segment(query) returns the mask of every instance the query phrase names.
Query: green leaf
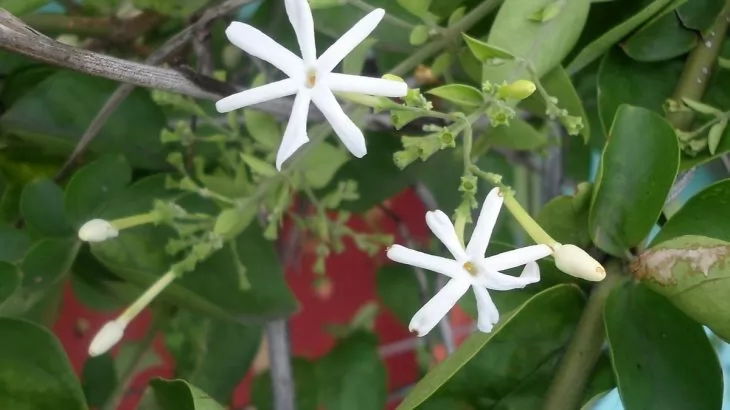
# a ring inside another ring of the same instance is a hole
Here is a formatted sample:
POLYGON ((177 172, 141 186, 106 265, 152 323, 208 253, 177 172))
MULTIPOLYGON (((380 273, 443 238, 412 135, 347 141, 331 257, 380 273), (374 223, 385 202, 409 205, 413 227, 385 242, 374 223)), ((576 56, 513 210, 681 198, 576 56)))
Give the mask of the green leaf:
POLYGON ((629 249, 641 243, 649 233, 657 220, 672 184, 676 176, 679 164, 679 148, 674 130, 663 117, 643 108, 624 105, 619 108, 609 134, 609 140, 604 150, 598 176, 593 192, 593 197, 589 217, 589 228, 594 243, 604 251, 615 256, 624 257, 629 249))
POLYGON ((484 98, 481 91, 473 87, 462 84, 450 84, 430 89, 427 93, 434 95, 443 99, 464 107, 473 108, 479 107, 484 104, 484 98))
POLYGON ((428 15, 428 11, 431 4, 431 0, 395 0, 398 4, 412 14, 418 17, 422 18, 428 15))
POLYGON ((725 341, 730 340, 730 324, 727 320, 727 316, 730 311, 730 302, 726 297, 730 283, 730 272, 727 263, 730 258, 730 243, 717 239, 702 236, 689 235, 676 237, 663 242, 641 253, 631 267, 635 277, 641 279, 645 284, 666 297, 682 311, 700 323, 706 325, 725 341))
MULTIPOLYGON (((562 108, 567 110, 570 115, 582 117, 584 126, 581 132, 584 142, 588 142, 591 134, 591 130, 587 115, 584 106, 569 75, 562 66, 557 66, 541 78, 542 85, 548 94, 558 99, 558 105, 562 108)), ((538 116, 544 117, 547 108, 545 102, 540 93, 536 93, 521 102, 520 106, 525 109, 538 116)))
POLYGON ((683 55, 695 47, 697 43, 697 35, 683 26, 674 11, 670 10, 650 22, 635 33, 626 41, 622 45, 623 50, 632 58, 639 61, 651 62, 667 60, 683 55))
MULTIPOLYGON (((498 12, 492 25, 486 43, 503 49, 514 55, 530 62, 534 68, 538 78, 546 74, 556 67, 574 46, 582 30, 589 12, 590 0, 575 0, 567 2, 555 17, 545 22, 530 21, 529 16, 549 5, 554 0, 505 0, 498 12)), ((498 66, 483 64, 482 80, 500 83, 504 81, 510 82, 521 79, 533 79, 523 62, 512 60, 498 66)))
MULTIPOLYGON (((292 361, 292 371, 295 391, 296 409, 301 410, 317 410, 319 397, 319 383, 317 377, 316 367, 315 363, 303 358, 295 357, 292 361)), ((257 410, 274 410, 274 400, 272 392, 270 369, 256 375, 253 380, 251 394, 253 403, 257 410)))
MULTIPOLYGON (((111 197, 129 184, 132 178, 132 171, 126 160, 120 156, 109 155, 101 158, 78 170, 71 179, 66 189, 64 200, 64 205, 67 218, 73 226, 77 227, 91 219, 100 217, 99 213, 104 204, 109 201, 111 197)), ((120 217, 130 216, 133 214, 125 214, 120 217)))
POLYGON ((252 109, 243 109, 244 124, 247 131, 254 140, 270 151, 275 152, 278 148, 282 138, 282 133, 281 128, 275 117, 264 112, 252 109))
POLYGON ((0 199, 0 214, 1 222, 9 224, 15 224, 20 216, 20 211, 19 207, 20 199, 23 187, 21 184, 9 184, 4 190, 1 198, 0 199))
POLYGON ((21 286, 21 277, 20 273, 16 267, 8 262, 0 261, 0 306, 21 286))
POLYGON ((317 369, 319 385, 319 400, 322 405, 329 410, 380 410, 385 408, 387 392, 387 372, 378 352, 378 338, 373 334, 361 331, 343 339, 339 340, 333 349, 319 361, 317 369))
POLYGON ((716 355, 701 325, 688 318, 664 298, 641 285, 628 282, 623 286, 614 289, 606 302, 604 316, 611 357, 622 402, 627 409, 718 409, 722 407, 723 388, 721 368, 716 355))
POLYGON ((2 226, 0 223, 0 261, 15 262, 22 260, 31 244, 31 240, 25 231, 20 230, 9 226, 2 226))
POLYGON ((20 210, 28 226, 34 231, 44 236, 57 237, 66 237, 74 234, 66 218, 64 211, 64 194, 62 189, 49 179, 39 179, 26 185, 23 190, 20 200, 20 210))
POLYGON ((180 311, 165 332, 165 342, 176 363, 175 376, 184 379, 205 391, 214 399, 221 403, 231 403, 234 391, 246 374, 258 350, 262 335, 261 326, 244 326, 237 324, 203 317, 187 311, 180 311))
MULTIPOLYGON (((561 339, 569 337, 570 331, 565 332, 564 323, 577 321, 584 297, 579 288, 573 285, 559 285, 539 293, 528 300, 520 307, 509 314, 502 316, 498 325, 489 333, 478 332, 472 335, 451 355, 430 371, 411 391, 397 409, 402 410, 408 410, 416 408, 433 394, 463 368, 469 365, 471 360, 480 353, 487 344, 494 341, 490 346, 499 346, 498 342, 502 337, 519 338, 526 340, 532 340, 537 337, 547 339, 554 338, 558 329, 562 329, 561 339)), ((484 351, 489 352, 489 348, 484 351)))
POLYGON ((89 406, 96 408, 100 407, 105 404, 110 397, 118 382, 114 360, 110 354, 105 354, 88 358, 84 364, 81 378, 83 381, 82 385, 84 394, 87 402, 89 406))
POLYGON ((684 65, 681 61, 671 61, 660 64, 639 63, 626 56, 619 48, 613 48, 602 60, 598 78, 598 96, 599 114, 603 129, 607 134, 620 104, 628 104, 646 108, 663 115, 663 103, 672 95, 684 65))
POLYGON ((9 318, 0 318, 0 332, 3 336, 0 341, 0 408, 18 410, 58 409, 71 410, 87 410, 84 395, 62 346, 50 331, 27 321, 9 318))
POLYGON ((386 265, 381 267, 376 274, 376 286, 378 298, 389 311, 400 321, 402 325, 407 326, 413 316, 423 304, 419 296, 419 285, 418 280, 412 268, 405 265, 397 264, 399 265, 386 265))
MULTIPOLYGON (((64 70, 49 76, 27 92, 0 116, 0 125, 6 131, 42 147, 43 152, 64 157, 71 152, 86 128, 99 110, 118 86, 117 82, 64 70), (73 103, 69 103, 69 96, 73 96, 73 103)), ((94 154, 123 153, 135 167, 150 169, 159 168, 165 164, 165 154, 159 135, 166 121, 161 109, 153 102, 145 90, 137 88, 114 111, 89 146, 89 152, 94 154)))
POLYGON ((342 72, 346 74, 359 75, 361 74, 368 54, 377 42, 377 39, 368 38, 363 41, 353 49, 353 51, 348 54, 343 61, 342 66, 342 72))
POLYGON ((415 46, 419 46, 423 44, 428 41, 430 29, 424 25, 417 25, 412 29, 409 39, 410 43, 415 46))
POLYGON ((677 13, 683 25, 691 29, 695 29, 704 33, 710 30, 716 19, 720 14, 725 3, 723 0, 692 0, 684 3, 677 9, 677 13))
POLYGON ((652 241, 652 246, 683 235, 696 235, 710 237, 730 242, 730 220, 716 217, 723 214, 730 203, 730 179, 725 179, 714 183, 693 196, 665 223, 661 230, 652 241))
POLYGON ((157 378, 150 381, 150 387, 154 393, 159 410, 224 410, 224 407, 211 398, 203 391, 189 383, 183 380, 168 380, 157 378))
POLYGON ((492 59, 505 60, 511 60, 515 58, 511 53, 505 50, 464 34, 462 35, 469 49, 479 62, 485 63, 491 60, 492 65, 499 62, 492 59))
POLYGON ((315 189, 320 189, 326 187, 337 172, 349 159, 349 155, 340 149, 328 143, 324 142, 319 144, 308 151, 304 161, 304 176, 310 188, 315 189))
MULTIPOLYGON (((171 302, 220 319, 232 319, 244 322, 283 317, 293 313, 297 308, 297 303, 283 276, 283 270, 272 243, 264 239, 261 227, 254 222, 236 238, 198 266, 168 287, 161 297, 171 302), (241 289, 239 260, 244 264, 251 289, 241 289)), ((166 253, 164 248, 171 235, 168 229, 146 225, 127 230, 115 240, 94 244, 91 250, 99 260, 114 273, 125 279, 142 287, 147 287, 168 270, 175 259, 166 253)), ((140 180, 110 199, 99 216, 108 220, 149 211, 155 199, 168 200, 179 194, 165 189, 165 174, 160 174, 140 180)))
POLYGON ((543 131, 536 130, 531 124, 517 117, 512 119, 508 125, 493 127, 489 127, 484 136, 488 144, 492 146, 510 148, 516 150, 536 150, 540 148, 545 147, 548 142, 547 134, 543 131))
POLYGON ((0 0, 0 7, 17 16, 21 16, 28 13, 32 12, 40 8, 50 2, 50 0, 0 0))
POLYGON ((590 205, 590 199, 592 188, 591 184, 585 184, 586 192, 582 192, 575 196, 559 196, 554 198, 543 207, 537 215, 536 220, 541 227, 552 237, 557 241, 561 243, 570 243, 582 248, 585 248, 591 244, 591 240, 588 225, 590 205), (580 195, 587 195, 589 200, 581 200, 580 195))
POLYGON ((639 12, 632 15, 621 23, 611 29, 582 49, 566 68, 569 73, 576 73, 584 68, 604 54, 622 39, 631 33, 662 10, 666 6, 675 0, 655 0, 639 12))

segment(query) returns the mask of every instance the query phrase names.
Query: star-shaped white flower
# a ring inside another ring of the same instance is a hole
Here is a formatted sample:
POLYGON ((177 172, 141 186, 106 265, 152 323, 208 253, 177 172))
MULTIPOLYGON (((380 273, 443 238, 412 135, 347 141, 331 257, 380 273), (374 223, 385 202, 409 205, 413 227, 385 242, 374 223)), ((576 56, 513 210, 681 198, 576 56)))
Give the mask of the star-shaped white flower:
POLYGON ((391 260, 433 271, 447 276, 451 278, 445 286, 415 314, 408 327, 419 336, 423 336, 433 329, 436 325, 471 287, 475 293, 478 311, 478 329, 483 332, 490 332, 499 319, 499 313, 489 294, 488 289, 502 291, 523 288, 529 284, 538 282, 540 277, 538 264, 534 261, 552 254, 552 249, 546 245, 535 245, 509 251, 485 258, 485 253, 503 201, 499 188, 495 188, 487 195, 471 237, 465 250, 459 241, 454 226, 446 214, 438 210, 426 212, 426 223, 435 236, 443 243, 453 256, 454 260, 419 252, 399 245, 394 245, 388 249, 387 255, 391 260), (504 274, 499 271, 525 265, 522 274, 518 277, 504 274))
POLYGON ((284 161, 309 140, 306 131, 307 120, 310 102, 314 102, 348 150, 356 157, 363 157, 367 152, 363 132, 347 117, 332 92, 349 92, 388 97, 404 97, 407 93, 407 86, 404 82, 331 72, 334 68, 375 29, 386 13, 383 9, 375 9, 359 21, 317 59, 312 13, 307 0, 285 0, 286 11, 296 35, 303 58, 297 56, 254 27, 240 22, 233 22, 226 30, 226 34, 231 43, 251 55, 268 62, 286 74, 289 78, 251 89, 223 98, 216 103, 217 110, 222 113, 278 98, 296 94, 291 115, 276 159, 276 167, 280 170, 284 161))

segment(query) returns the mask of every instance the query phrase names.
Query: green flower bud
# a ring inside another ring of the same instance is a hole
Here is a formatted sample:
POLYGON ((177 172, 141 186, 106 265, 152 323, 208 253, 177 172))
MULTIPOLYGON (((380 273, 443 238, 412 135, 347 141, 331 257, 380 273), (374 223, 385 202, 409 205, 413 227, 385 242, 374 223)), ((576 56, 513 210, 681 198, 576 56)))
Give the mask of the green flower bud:
POLYGON ((399 151, 394 153, 393 158, 394 163, 398 168, 402 170, 419 158, 419 153, 417 149, 413 148, 410 148, 405 150, 399 151))
POLYGON ((470 175, 468 176, 462 176, 460 185, 458 190, 461 192, 467 193, 472 195, 476 194, 478 185, 478 180, 476 176, 470 175))
POLYGON ((500 86, 497 92, 497 96, 502 99, 522 100, 528 97, 534 93, 536 89, 536 85, 532 81, 526 80, 519 80, 509 84, 500 86))

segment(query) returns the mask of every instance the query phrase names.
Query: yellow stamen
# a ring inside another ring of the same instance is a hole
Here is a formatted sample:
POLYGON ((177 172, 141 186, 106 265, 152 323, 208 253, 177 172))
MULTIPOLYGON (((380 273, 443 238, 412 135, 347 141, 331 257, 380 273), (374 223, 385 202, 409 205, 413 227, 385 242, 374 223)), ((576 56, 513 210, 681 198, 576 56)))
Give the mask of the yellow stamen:
POLYGON ((476 276, 478 272, 478 270, 476 266, 471 262, 468 262, 464 263, 463 267, 467 272, 473 276, 476 276))
POLYGON ((309 70, 307 74, 306 82, 306 86, 309 88, 313 88, 315 86, 316 82, 316 71, 314 70, 309 70))

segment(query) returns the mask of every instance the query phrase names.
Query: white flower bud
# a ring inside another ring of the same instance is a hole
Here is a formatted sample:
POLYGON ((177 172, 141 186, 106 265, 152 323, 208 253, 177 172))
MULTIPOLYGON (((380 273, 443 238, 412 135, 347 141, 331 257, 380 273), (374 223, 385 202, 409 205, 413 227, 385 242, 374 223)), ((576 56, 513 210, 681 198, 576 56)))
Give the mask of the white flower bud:
POLYGON ((553 255, 555 262, 557 268, 563 272, 572 276, 584 279, 590 281, 600 281, 604 279, 606 275, 605 268, 597 261, 581 248, 571 244, 560 245, 558 244, 553 246, 554 250, 553 255))
POLYGON ((86 242, 101 242, 118 236, 118 230, 108 221, 101 219, 94 219, 87 222, 79 229, 78 234, 79 239, 86 242))
POLYGON ((124 334, 127 323, 118 320, 114 320, 106 323, 98 332, 90 344, 88 351, 89 355, 93 357, 103 354, 110 350, 115 345, 120 341, 124 334))

